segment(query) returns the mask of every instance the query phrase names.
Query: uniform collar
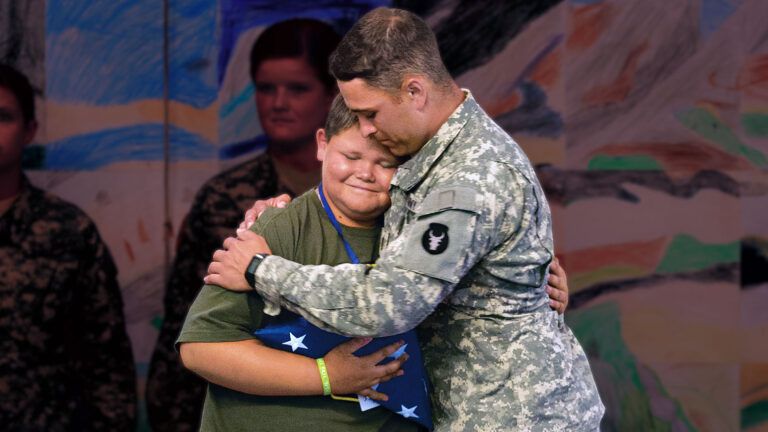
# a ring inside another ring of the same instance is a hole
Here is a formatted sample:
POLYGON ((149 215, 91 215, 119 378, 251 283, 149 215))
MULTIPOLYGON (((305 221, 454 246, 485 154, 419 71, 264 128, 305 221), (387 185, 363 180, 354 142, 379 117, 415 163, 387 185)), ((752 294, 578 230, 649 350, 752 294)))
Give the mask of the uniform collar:
POLYGON ((441 126, 436 134, 409 160, 399 167, 393 179, 391 184, 404 190, 409 191, 422 181, 433 166, 453 141, 467 122, 480 108, 469 90, 462 89, 466 96, 464 100, 441 126))

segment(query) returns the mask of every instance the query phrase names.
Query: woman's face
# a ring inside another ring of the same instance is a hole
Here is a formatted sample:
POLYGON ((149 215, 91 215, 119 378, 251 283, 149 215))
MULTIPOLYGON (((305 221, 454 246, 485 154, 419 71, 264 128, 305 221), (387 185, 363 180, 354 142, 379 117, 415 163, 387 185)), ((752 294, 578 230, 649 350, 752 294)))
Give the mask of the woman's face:
POLYGON ((328 90, 322 82, 317 78, 315 70, 302 58, 265 59, 259 66, 254 77, 256 92, 255 96, 259 119, 266 135, 275 143, 299 143, 313 140, 315 131, 323 126, 331 103, 336 92, 328 90))

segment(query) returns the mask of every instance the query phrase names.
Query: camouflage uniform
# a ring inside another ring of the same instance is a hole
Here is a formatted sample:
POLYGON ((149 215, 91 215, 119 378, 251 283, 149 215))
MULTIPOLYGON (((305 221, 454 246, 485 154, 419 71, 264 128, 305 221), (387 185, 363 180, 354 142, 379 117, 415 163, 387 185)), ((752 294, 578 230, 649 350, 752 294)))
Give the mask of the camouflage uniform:
POLYGON ((131 347, 125 328, 121 295, 116 278, 116 267, 93 222, 78 208, 33 186, 24 177, 21 195, 0 218, 0 422, 3 430, 46 431, 135 431, 136 403, 136 379, 131 347))
POLYGON ((528 159, 512 139, 488 117, 468 93, 467 98, 418 153, 398 169, 391 187, 392 208, 386 214, 382 238, 382 252, 374 270, 355 265, 327 266, 301 266, 278 257, 267 257, 256 271, 257 289, 265 298, 303 315, 319 326, 350 335, 389 335, 405 331, 424 321, 421 330, 425 359, 433 383, 436 431, 561 430, 597 430, 604 409, 598 395, 585 354, 561 316, 549 308, 545 286, 553 249, 550 209, 528 159))
POLYGON ((146 394, 149 421, 154 431, 196 431, 199 425, 207 382, 185 369, 182 365, 174 346, 189 308, 203 284, 203 279, 214 251, 220 247, 224 239, 232 234, 254 201, 282 193, 290 193, 286 187, 278 183, 274 165, 266 153, 213 177, 200 189, 179 233, 177 252, 164 297, 164 319, 150 365, 146 394))

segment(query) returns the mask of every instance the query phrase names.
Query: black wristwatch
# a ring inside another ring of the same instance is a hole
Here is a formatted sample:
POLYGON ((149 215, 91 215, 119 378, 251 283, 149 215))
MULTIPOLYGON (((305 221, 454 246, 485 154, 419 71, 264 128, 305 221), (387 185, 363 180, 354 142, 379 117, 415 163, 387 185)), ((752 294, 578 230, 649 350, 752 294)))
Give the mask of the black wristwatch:
POLYGON ((258 267, 269 254, 262 254, 258 253, 260 254, 255 254, 246 269, 244 276, 249 285, 253 288, 255 287, 255 274, 258 267))

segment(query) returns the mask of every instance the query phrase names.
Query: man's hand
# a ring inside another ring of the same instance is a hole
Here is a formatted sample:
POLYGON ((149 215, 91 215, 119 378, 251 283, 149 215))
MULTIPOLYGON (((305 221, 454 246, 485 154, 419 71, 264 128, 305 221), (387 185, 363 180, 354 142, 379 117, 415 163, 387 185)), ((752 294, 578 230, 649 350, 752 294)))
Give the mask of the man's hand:
POLYGON ((403 341, 391 344, 367 356, 357 357, 353 353, 370 342, 371 338, 354 338, 337 346, 324 357, 327 367, 333 393, 338 395, 347 394, 359 394, 375 400, 384 401, 388 399, 388 395, 375 391, 372 387, 380 383, 385 382, 404 373, 401 368, 402 364, 409 358, 407 352, 397 359, 382 365, 376 365, 395 352, 403 345, 403 341))
POLYGON ((558 259, 555 257, 550 266, 550 273, 548 276, 548 285, 546 289, 550 299, 550 306, 561 314, 565 313, 569 300, 569 291, 566 273, 564 269, 559 263, 558 259))
POLYGON ((264 238, 248 230, 247 230, 240 233, 237 238, 231 237, 224 240, 223 250, 217 250, 213 256, 213 261, 208 268, 208 274, 204 279, 205 283, 216 285, 234 291, 249 291, 253 289, 247 282, 244 275, 246 269, 255 254, 259 253, 270 254, 271 251, 264 238))
POLYGON ((246 211, 244 219, 238 227, 237 231, 238 235, 243 231, 250 228, 258 217, 260 217, 266 208, 271 207, 284 208, 287 204, 291 202, 291 197, 286 194, 282 194, 282 195, 264 200, 258 200, 253 204, 252 208, 246 211))

